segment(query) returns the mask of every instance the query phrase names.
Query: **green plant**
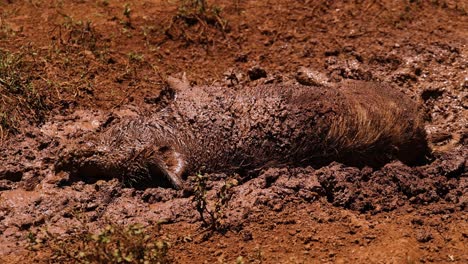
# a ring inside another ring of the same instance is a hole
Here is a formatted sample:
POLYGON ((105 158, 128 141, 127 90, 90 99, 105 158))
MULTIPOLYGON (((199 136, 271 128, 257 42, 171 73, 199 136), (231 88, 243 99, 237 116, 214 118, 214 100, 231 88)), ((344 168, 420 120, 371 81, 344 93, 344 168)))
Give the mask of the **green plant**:
POLYGON ((42 100, 31 82, 31 76, 26 73, 29 69, 29 65, 24 61, 25 53, 20 53, 16 54, 3 51, 0 50, 0 93, 2 90, 15 95, 20 95, 24 96, 27 102, 34 108, 40 108, 44 107, 42 100))
POLYGON ((51 261, 62 263, 129 263, 170 263, 168 252, 170 246, 168 242, 155 235, 160 230, 148 230, 137 224, 124 227, 116 225, 107 225, 103 230, 93 233, 86 228, 80 231, 74 231, 71 236, 63 237, 59 237, 46 231, 46 239, 39 239, 37 235, 33 233, 28 234, 27 239, 30 245, 29 249, 33 251, 43 251, 49 248, 52 252, 51 261))
POLYGON ((205 12, 206 12, 207 3, 206 0, 182 0, 181 3, 179 10, 183 10, 186 8, 194 10, 198 13, 201 14, 205 12))
POLYGON ((232 188, 238 184, 237 180, 233 179, 224 182, 224 183, 216 194, 214 201, 209 201, 207 198, 207 177, 198 173, 195 177, 195 181, 194 194, 193 200, 195 203, 196 209, 199 214, 204 226, 208 228, 213 231, 223 231, 226 227, 224 220, 225 216, 224 211, 227 207, 230 200, 232 196, 232 188))
POLYGON ((131 10, 130 8, 130 4, 126 3, 124 6, 124 8, 123 15, 128 19, 130 19, 131 10))
POLYGON ((26 84, 29 81, 22 78, 22 74, 20 70, 24 64, 23 63, 23 54, 14 54, 6 52, 0 50, 0 88, 1 88, 15 94, 21 93, 24 89, 26 84))
POLYGON ((93 26, 91 21, 80 21, 82 20, 75 21, 71 16, 63 15, 65 19, 64 23, 59 27, 59 34, 58 39, 60 40, 60 44, 68 48, 77 47, 83 47, 88 50, 95 52, 97 48, 98 35, 95 30, 93 26))
POLYGON ((25 60, 27 54, 23 52, 19 53, 11 53, 6 51, 0 50, 0 136, 2 137, 9 132, 18 132, 18 120, 17 115, 23 115, 28 113, 32 113, 34 119, 43 117, 43 112, 49 108, 43 98, 35 88, 32 82, 33 77, 30 73, 33 65, 25 60))
POLYGON ((140 62, 144 61, 144 55, 140 53, 134 52, 130 52, 129 54, 128 52, 128 57, 130 62, 140 62))
POLYGON ((202 25, 207 26, 207 24, 218 26, 224 31, 227 25, 227 21, 221 18, 221 13, 222 9, 217 5, 209 6, 206 0, 181 0, 178 8, 178 12, 177 17, 182 18, 188 25, 192 25, 197 23, 201 23, 202 25))
POLYGON ((228 21, 221 16, 222 8, 215 5, 211 5, 205 0, 179 0, 176 14, 172 16, 168 26, 164 28, 163 32, 166 37, 171 40, 180 39, 185 40, 186 44, 197 43, 202 45, 213 43, 214 41, 213 35, 222 34, 221 38, 225 37, 225 33, 229 31, 228 21))
POLYGON ((126 19, 126 21, 125 21, 120 22, 126 26, 124 27, 133 28, 131 22, 131 16, 132 10, 129 3, 126 3, 124 6, 123 16, 124 15, 126 19))

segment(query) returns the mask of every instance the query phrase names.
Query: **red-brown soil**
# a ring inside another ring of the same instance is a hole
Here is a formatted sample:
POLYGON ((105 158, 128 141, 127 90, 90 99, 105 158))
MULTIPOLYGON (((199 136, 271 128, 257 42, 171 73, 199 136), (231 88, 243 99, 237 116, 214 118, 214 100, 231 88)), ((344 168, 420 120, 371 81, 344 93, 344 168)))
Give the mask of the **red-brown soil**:
POLYGON ((65 261, 54 255, 47 232, 65 241, 80 228, 101 229, 109 223, 121 226, 138 223, 150 228, 160 223, 160 231, 149 233, 170 243, 169 258, 177 263, 468 263, 468 175, 467 171, 468 107, 468 61, 467 56, 468 22, 466 1, 365 1, 288 1, 209 1, 209 8, 203 13, 181 8, 180 1, 92 1, 84 0, 62 1, 46 0, 24 1, 0 1, 0 263, 40 263, 65 261), (307 68, 318 82, 338 83, 348 79, 385 82, 421 103, 426 113, 425 127, 433 153, 426 164, 411 167, 396 160, 378 169, 349 167, 335 162, 320 168, 271 168, 248 180, 237 175, 211 174, 201 182, 200 177, 190 177, 187 181, 195 190, 175 190, 155 187, 127 186, 115 179, 70 178, 53 170, 57 155, 72 142, 84 139, 83 135, 99 133, 99 127, 117 117, 159 111, 168 99, 166 77, 186 72, 192 85, 215 85, 223 89, 272 83, 290 84, 307 82, 307 68), (205 199, 212 212, 216 202, 222 202, 214 225, 204 224, 196 208, 201 199, 205 199), (206 184, 206 199, 197 195, 196 188, 206 184), (40 245, 31 246, 31 237, 42 238, 40 245))

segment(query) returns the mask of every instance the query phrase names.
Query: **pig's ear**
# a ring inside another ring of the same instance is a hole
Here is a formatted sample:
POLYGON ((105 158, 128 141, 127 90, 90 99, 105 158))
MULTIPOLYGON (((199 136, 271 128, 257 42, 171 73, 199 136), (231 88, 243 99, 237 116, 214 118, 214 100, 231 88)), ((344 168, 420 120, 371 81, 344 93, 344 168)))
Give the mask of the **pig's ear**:
POLYGON ((177 78, 172 76, 168 76, 166 80, 167 83, 172 90, 176 93, 186 90, 190 88, 190 83, 188 80, 185 72, 183 72, 181 78, 177 78))
POLYGON ((156 182, 161 183, 161 185, 169 185, 176 189, 182 189, 183 183, 182 176, 185 170, 186 166, 186 161, 184 156, 172 147, 168 146, 161 146, 163 147, 154 148, 151 152, 152 154, 148 161, 148 168, 152 179, 156 182))

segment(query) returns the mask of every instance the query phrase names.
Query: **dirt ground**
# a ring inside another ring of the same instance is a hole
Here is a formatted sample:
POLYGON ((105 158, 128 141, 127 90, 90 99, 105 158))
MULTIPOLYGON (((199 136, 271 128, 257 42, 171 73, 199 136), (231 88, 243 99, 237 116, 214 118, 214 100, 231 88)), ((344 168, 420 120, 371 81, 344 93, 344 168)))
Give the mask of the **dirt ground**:
POLYGON ((468 263, 468 257, 468 154, 468 48, 468 5, 466 1, 371 0, 337 1, 282 0, 272 1, 223 0, 210 2, 204 7, 190 4, 204 1, 38 0, 0 0, 0 263, 70 263, 84 261, 77 253, 96 248, 81 248, 76 235, 84 230, 95 233, 109 225, 122 228, 135 224, 142 225, 148 237, 168 244, 165 261, 171 263, 468 263), (193 189, 178 191, 168 188, 123 185, 118 179, 77 179, 54 173, 54 164, 63 149, 71 142, 99 132, 99 127, 111 118, 137 113, 150 113, 162 109, 167 91, 166 77, 186 72, 192 85, 215 85, 222 89, 271 83, 289 84, 315 82, 337 83, 346 79, 385 82, 421 103, 425 112, 425 127, 432 152, 427 163, 411 167, 396 160, 378 169, 348 167, 336 162, 323 167, 271 168, 252 178, 225 174, 194 175, 187 180, 193 189))

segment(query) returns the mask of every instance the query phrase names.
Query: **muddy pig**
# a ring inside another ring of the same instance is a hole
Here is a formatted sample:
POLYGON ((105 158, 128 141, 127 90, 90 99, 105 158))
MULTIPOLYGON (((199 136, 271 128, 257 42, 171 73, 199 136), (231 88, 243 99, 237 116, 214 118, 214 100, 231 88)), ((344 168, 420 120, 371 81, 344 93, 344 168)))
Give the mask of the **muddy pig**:
POLYGON ((56 171, 67 171, 76 177, 119 177, 128 182, 144 179, 178 188, 182 188, 184 175, 215 172, 249 174, 271 166, 320 166, 335 160, 353 166, 367 166, 378 167, 396 158, 410 165, 424 159, 427 149, 426 136, 418 105, 405 95, 384 84, 350 81, 331 86, 271 85, 248 87, 238 90, 207 86, 187 87, 178 92, 171 102, 156 114, 124 118, 109 127, 86 145, 70 149, 61 156, 56 164, 56 171))

